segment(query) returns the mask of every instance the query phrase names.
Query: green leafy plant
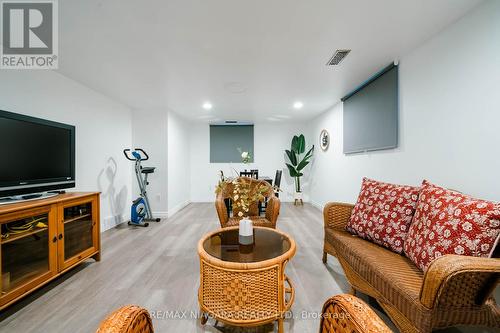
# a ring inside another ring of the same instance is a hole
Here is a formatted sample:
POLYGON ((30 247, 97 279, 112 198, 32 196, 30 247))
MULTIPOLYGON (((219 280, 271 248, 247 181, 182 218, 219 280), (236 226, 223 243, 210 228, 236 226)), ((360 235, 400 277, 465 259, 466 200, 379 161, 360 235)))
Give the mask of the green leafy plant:
POLYGON ((303 134, 299 135, 300 136, 295 135, 291 142, 291 149, 285 151, 290 163, 285 163, 288 169, 291 177, 295 179, 295 186, 296 192, 301 192, 300 178, 304 175, 302 171, 308 165, 313 154, 314 149, 314 145, 306 153, 306 145, 305 138, 303 134))

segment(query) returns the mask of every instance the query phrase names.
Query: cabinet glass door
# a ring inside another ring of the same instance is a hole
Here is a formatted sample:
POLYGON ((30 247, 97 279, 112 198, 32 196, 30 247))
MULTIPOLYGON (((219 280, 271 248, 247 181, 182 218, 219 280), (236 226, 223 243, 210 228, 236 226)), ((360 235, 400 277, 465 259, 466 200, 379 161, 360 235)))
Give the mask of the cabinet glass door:
POLYGON ((52 241, 49 232, 49 214, 45 213, 39 215, 16 219, 7 223, 1 224, 1 238, 0 242, 1 246, 0 254, 1 258, 1 274, 0 287, 2 296, 36 279, 51 276, 50 249, 52 241))
POLYGON ((64 208, 64 218, 63 222, 64 226, 64 261, 66 261, 85 252, 86 250, 93 249, 94 245, 93 236, 93 218, 92 203, 88 202, 64 208))

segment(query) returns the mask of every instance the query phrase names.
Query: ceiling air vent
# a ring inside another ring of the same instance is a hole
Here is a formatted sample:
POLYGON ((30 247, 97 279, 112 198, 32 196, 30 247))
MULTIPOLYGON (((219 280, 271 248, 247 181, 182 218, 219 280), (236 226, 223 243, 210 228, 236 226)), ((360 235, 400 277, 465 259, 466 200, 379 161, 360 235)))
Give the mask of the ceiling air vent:
POLYGON ((351 51, 350 49, 343 49, 339 50, 336 50, 336 51, 329 61, 328 60, 327 66, 339 65, 340 63, 351 51))

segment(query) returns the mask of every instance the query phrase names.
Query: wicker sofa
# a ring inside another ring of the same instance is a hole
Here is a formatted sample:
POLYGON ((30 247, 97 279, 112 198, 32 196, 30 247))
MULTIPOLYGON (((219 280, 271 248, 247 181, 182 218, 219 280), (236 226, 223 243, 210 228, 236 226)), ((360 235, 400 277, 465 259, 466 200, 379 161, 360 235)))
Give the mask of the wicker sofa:
MULTIPOLYGON (((252 221, 254 226, 258 226, 276 228, 276 225, 280 209, 280 200, 275 195, 273 187, 265 181, 246 177, 239 177, 250 183, 250 186, 254 189, 260 186, 264 187, 268 189, 264 195, 267 199, 267 203, 265 216, 260 216, 259 207, 259 203, 257 202, 252 203, 249 208, 249 217, 252 221)), ((217 193, 215 204, 216 210, 219 218, 220 224, 222 228, 233 226, 238 226, 241 218, 237 216, 237 209, 233 206, 233 213, 231 217, 228 211, 225 200, 229 199, 232 200, 233 196, 234 185, 232 183, 228 183, 226 187, 217 193)))
POLYGON ((341 203, 328 203, 324 209, 324 228, 325 232, 323 256, 323 263, 327 262, 327 254, 337 257, 352 288, 353 294, 357 290, 375 298, 384 309, 401 332, 431 332, 435 329, 461 325, 469 325, 500 328, 500 309, 491 295, 500 280, 500 259, 445 255, 432 263, 424 275, 408 258, 346 232, 345 227, 350 218, 354 205, 341 203))

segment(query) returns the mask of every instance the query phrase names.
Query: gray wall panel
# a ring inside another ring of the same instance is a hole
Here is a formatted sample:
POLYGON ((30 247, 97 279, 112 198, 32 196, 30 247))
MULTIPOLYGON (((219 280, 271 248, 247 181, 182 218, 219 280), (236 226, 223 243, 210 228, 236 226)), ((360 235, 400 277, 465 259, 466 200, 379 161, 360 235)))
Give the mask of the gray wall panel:
POLYGON ((210 125, 210 163, 230 163, 228 162, 238 163, 242 163, 241 154, 238 150, 239 147, 242 151, 248 151, 251 155, 251 162, 253 162, 254 154, 254 125, 210 125))
POLYGON ((361 152, 394 148, 398 146, 398 67, 394 67, 389 70, 344 101, 343 110, 343 118, 344 154, 361 152))

